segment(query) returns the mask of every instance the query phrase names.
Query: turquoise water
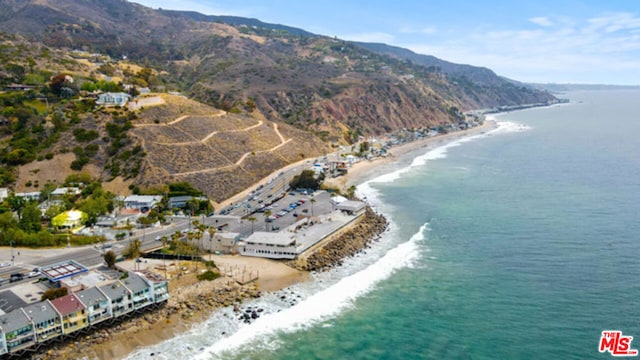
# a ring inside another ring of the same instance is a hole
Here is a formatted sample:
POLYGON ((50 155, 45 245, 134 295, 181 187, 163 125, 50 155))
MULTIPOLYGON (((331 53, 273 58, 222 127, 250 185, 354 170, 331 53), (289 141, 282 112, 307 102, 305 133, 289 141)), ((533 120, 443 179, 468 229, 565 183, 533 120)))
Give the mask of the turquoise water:
MULTIPOLYGON (((154 348, 158 358, 245 359, 562 359, 611 358, 597 352, 601 330, 615 329, 640 339, 639 309, 640 280, 640 150, 636 138, 640 131, 640 91, 570 92, 571 104, 498 115, 502 130, 428 153, 394 174, 387 175, 359 187, 361 194, 392 220, 391 229, 372 250, 329 273, 316 275, 316 280, 292 289, 303 300, 293 308, 278 303, 278 293, 258 301, 272 313, 250 326, 237 325, 227 312, 213 316, 208 323, 190 333, 154 348), (220 335, 222 330, 233 335, 220 335)), ((151 350, 145 349, 131 358, 144 358, 151 350)), ((631 347, 640 348, 640 342, 634 342, 631 347)))

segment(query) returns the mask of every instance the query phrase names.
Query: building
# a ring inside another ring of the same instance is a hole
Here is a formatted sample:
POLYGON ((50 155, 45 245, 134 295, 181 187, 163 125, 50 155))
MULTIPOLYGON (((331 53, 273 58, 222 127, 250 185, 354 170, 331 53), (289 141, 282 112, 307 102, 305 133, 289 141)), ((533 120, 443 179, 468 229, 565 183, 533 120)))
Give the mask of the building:
POLYGON ((60 287, 60 281, 67 278, 75 276, 82 273, 86 273, 88 270, 87 268, 73 260, 66 261, 54 264, 44 267, 40 268, 40 273, 42 273, 50 282, 55 283, 60 287))
POLYGON ((145 195, 133 195, 127 196, 124 200, 124 204, 125 208, 136 209, 144 212, 148 211, 152 208, 158 203, 162 200, 162 196, 156 195, 157 196, 145 195))
MULTIPOLYGON (((135 310, 164 302, 169 300, 168 283, 159 275, 128 272, 128 276, 123 282, 116 280, 109 284, 98 287, 94 287, 64 296, 51 301, 47 300, 16 309, 8 313, 0 315, 0 357, 4 354, 17 354, 22 357, 21 351, 56 338, 83 330, 109 319, 115 319, 121 316, 127 315, 135 310)), ((62 278, 78 271, 77 269, 64 269, 71 265, 57 264, 43 269, 49 272, 48 277, 55 279, 62 278)))
POLYGON ((186 208, 189 201, 205 201, 208 199, 205 197, 183 196, 177 196, 173 197, 169 197, 169 208, 186 208))
POLYGON ((366 206, 367 205, 363 202, 350 200, 346 200, 336 204, 336 209, 339 210, 343 211, 350 215, 357 215, 363 213, 366 206))
POLYGON ((71 230, 79 228, 83 226, 88 219, 88 215, 82 211, 76 210, 70 210, 61 213, 52 218, 52 225, 59 229, 67 229, 71 230))
POLYGON ((0 202, 4 201, 9 195, 9 189, 7 188, 0 188, 0 202))
POLYGON ((27 201, 39 201, 40 199, 41 193, 39 192, 20 192, 15 194, 16 197, 20 197, 27 201))
POLYGON ((276 259, 294 259, 297 254, 296 244, 297 244, 295 235, 293 234, 282 231, 283 232, 255 232, 245 239, 243 246, 240 246, 240 251, 242 255, 247 256, 266 257, 276 259))
POLYGON ((32 304, 23 308, 24 312, 30 319, 34 326, 36 339, 38 343, 44 342, 50 340, 63 334, 62 325, 62 317, 49 300, 33 304, 32 304))
POLYGON ((132 297, 133 309, 137 310, 150 304, 154 302, 153 294, 152 289, 150 285, 144 278, 137 274, 133 272, 129 272, 129 276, 121 281, 126 288, 130 290, 132 297))
POLYGON ((35 344, 35 335, 32 322, 31 321, 22 309, 19 309, 0 316, 0 331, 2 340, 2 349, 0 349, 0 354, 11 353, 25 349, 35 344))
POLYGON ((130 101, 131 97, 130 95, 122 92, 116 93, 107 92, 98 96, 98 100, 96 100, 96 105, 109 106, 122 106, 126 105, 128 101, 130 101))
POLYGON ((89 326, 88 319, 85 306, 78 298, 75 294, 71 294, 52 300, 51 303, 62 317, 63 334, 68 334, 82 329, 89 326))
POLYGON ((114 318, 125 315, 133 311, 132 295, 131 291, 124 286, 120 281, 115 281, 113 283, 99 287, 100 291, 106 295, 110 300, 109 307, 113 317, 114 318))
POLYGON ((57 188, 50 193, 50 196, 56 198, 61 198, 65 196, 65 195, 76 196, 81 194, 81 190, 79 188, 75 187, 60 187, 62 188, 57 188))
POLYGON ((89 325, 94 325, 100 322, 111 318, 112 316, 111 309, 109 305, 109 300, 105 294, 100 291, 97 287, 94 287, 74 293, 86 308, 89 325))
POLYGON ((220 233, 215 233, 212 239, 210 237, 210 246, 208 250, 212 252, 220 252, 228 254, 236 252, 236 246, 240 238, 240 234, 231 232, 218 232, 220 233))

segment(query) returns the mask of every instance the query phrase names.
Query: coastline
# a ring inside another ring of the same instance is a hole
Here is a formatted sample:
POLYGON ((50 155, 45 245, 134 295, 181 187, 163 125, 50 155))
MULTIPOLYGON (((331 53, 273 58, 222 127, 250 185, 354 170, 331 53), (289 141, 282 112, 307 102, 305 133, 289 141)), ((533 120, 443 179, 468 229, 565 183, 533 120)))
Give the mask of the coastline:
MULTIPOLYGON (((33 355, 33 359, 85 358, 90 359, 122 359, 139 350, 165 341, 184 333, 205 320, 218 309, 227 306, 239 306, 245 300, 262 296, 262 292, 273 292, 284 289, 292 285, 310 280, 310 269, 297 270, 279 261, 260 258, 233 256, 209 256, 215 262, 223 276, 211 282, 195 280, 195 276, 185 276, 182 282, 170 283, 172 297, 163 308, 128 319, 110 328, 96 330, 75 340, 52 346, 47 352, 33 355), (245 272, 255 272, 259 274, 257 281, 242 285, 237 285, 234 270, 245 272)), ((362 161, 353 165, 347 174, 341 177, 327 180, 327 185, 345 189, 353 185, 358 185, 388 171, 400 162, 409 160, 425 153, 427 149, 432 149, 463 138, 483 133, 495 129, 498 125, 493 121, 486 121, 483 125, 470 129, 415 141, 391 148, 388 157, 362 161)), ((348 257, 359 250, 351 248, 349 252, 333 254, 332 261, 327 263, 326 267, 340 266, 340 260, 335 261, 336 256, 348 257)), ((363 250, 379 233, 371 236, 360 243, 363 250)), ((298 166, 298 163, 287 166, 298 166)))
POLYGON ((482 125, 469 129, 414 141, 393 147, 389 150, 389 154, 385 157, 371 160, 364 160, 354 164, 348 170, 347 174, 337 178, 325 179, 325 183, 329 186, 338 188, 342 190, 347 189, 352 186, 357 186, 380 175, 388 172, 393 165, 401 161, 412 159, 423 154, 428 150, 439 147, 460 139, 488 132, 497 128, 497 124, 495 120, 486 120, 482 125))

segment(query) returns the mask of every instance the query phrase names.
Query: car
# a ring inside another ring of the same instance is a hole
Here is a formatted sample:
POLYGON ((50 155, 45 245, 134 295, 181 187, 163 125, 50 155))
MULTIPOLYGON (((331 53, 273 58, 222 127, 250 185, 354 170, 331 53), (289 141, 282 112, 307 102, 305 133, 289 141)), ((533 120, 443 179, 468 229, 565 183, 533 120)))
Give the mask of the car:
POLYGON ((38 271, 32 271, 27 274, 28 279, 29 278, 31 278, 40 276, 40 272, 38 271))
POLYGON ((23 280, 24 278, 24 274, 20 273, 15 273, 10 275, 10 281, 11 283, 23 280))
POLYGON ((302 212, 304 213, 308 213, 308 209, 303 209, 302 212))
POLYGON ((281 228, 279 226, 275 225, 273 225, 271 229, 275 231, 275 230, 279 230, 281 228))
POLYGON ((284 211, 281 211, 276 214, 281 217, 286 215, 288 213, 284 211))
POLYGON ((160 236, 156 236, 155 239, 157 241, 162 241, 162 237, 160 236))
POLYGON ((4 263, 0 263, 0 268, 13 266, 10 264, 12 263, 6 262, 2 262, 4 263))
POLYGON ((298 217, 298 214, 294 212, 292 215, 294 216, 292 217, 298 217))

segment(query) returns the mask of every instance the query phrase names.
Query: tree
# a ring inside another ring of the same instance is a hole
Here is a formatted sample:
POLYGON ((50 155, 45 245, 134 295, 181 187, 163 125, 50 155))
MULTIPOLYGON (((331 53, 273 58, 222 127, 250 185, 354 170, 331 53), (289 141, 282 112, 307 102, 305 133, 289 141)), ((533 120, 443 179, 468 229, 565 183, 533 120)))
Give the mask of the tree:
POLYGON ((19 221, 19 227, 23 230, 27 232, 37 232, 41 230, 41 212, 36 203, 34 202, 29 202, 25 207, 22 213, 22 216, 19 221))
POLYGON ((312 209, 312 216, 314 216, 314 203, 316 202, 315 198, 312 198, 308 201, 310 201, 312 209))
POLYGON ((8 202, 12 209, 12 210, 16 212, 18 216, 18 219, 21 219, 22 213, 23 208, 25 207, 26 203, 25 199, 23 197, 19 197, 12 194, 7 199, 8 202))
POLYGON ((107 264, 108 268, 113 268, 116 262, 116 255, 112 250, 108 250, 103 256, 104 259, 106 264, 107 264))
POLYGON ((141 243, 139 239, 134 239, 134 240, 130 242, 129 247, 122 254, 128 258, 133 259, 139 257, 141 248, 141 243))
POLYGON ((251 223, 252 226, 251 229, 252 234, 254 231, 254 224, 257 219, 254 217, 249 217, 248 219, 251 223))
POLYGON ((210 254, 212 249, 213 236, 214 236, 216 232, 216 228, 213 226, 209 226, 208 231, 210 238, 209 237, 210 242, 210 246, 209 250, 210 254))
POLYGON ((68 288, 64 287, 60 288, 56 288, 45 291, 41 297, 41 301, 49 300, 53 300, 60 297, 64 296, 68 294, 68 288))
POLYGON ((271 210, 265 210, 264 214, 265 218, 265 230, 268 231, 268 219, 272 214, 271 210))
POLYGON ((290 187, 293 189, 301 188, 317 190, 320 186, 322 182, 323 178, 321 175, 316 178, 316 173, 312 170, 303 170, 300 174, 295 176, 290 183, 290 187))

